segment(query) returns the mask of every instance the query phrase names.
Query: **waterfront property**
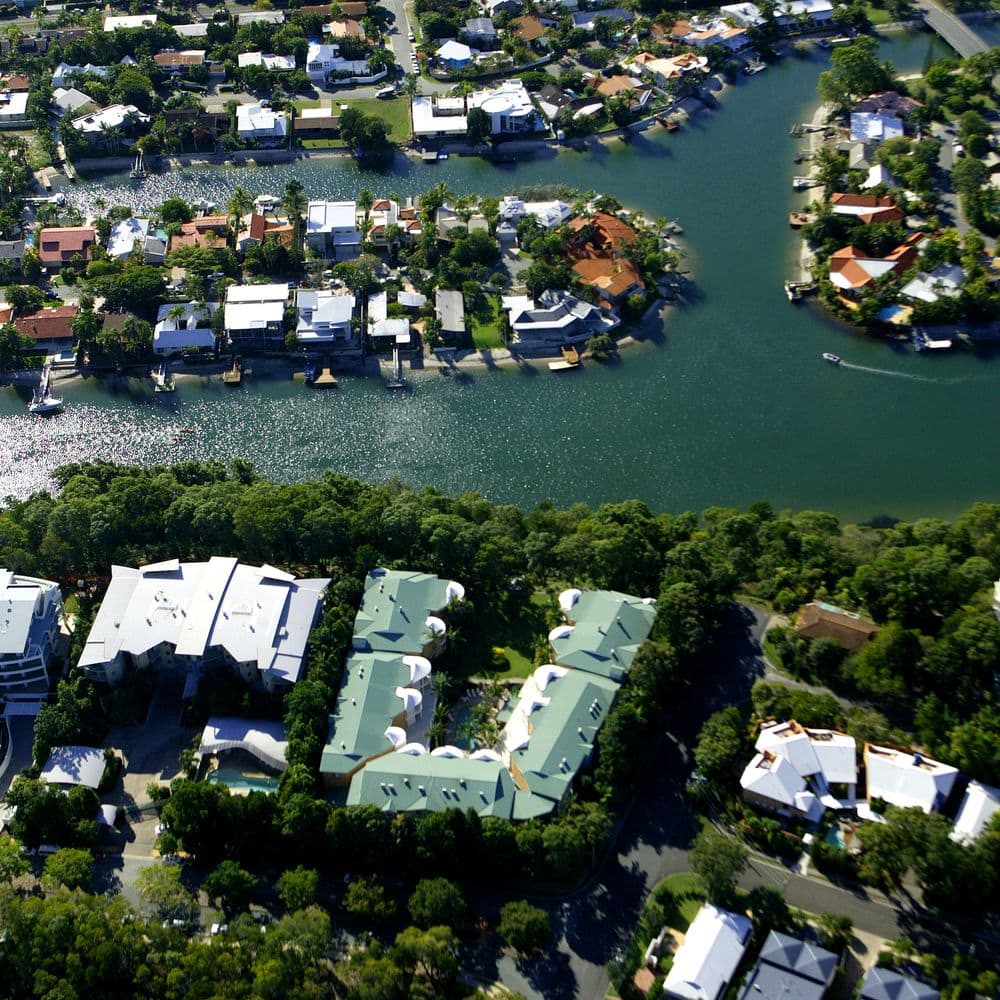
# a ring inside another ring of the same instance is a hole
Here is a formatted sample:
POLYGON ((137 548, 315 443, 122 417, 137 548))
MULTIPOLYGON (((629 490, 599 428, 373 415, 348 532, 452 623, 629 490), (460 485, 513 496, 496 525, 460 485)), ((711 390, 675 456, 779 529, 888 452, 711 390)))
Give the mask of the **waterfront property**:
POLYGON ((955 767, 931 759, 920 753, 866 743, 864 753, 868 804, 877 799, 902 808, 918 807, 926 813, 938 812, 949 797, 959 773, 955 767))
POLYGON ((50 227, 42 229, 39 236, 38 249, 39 260, 43 266, 57 269, 77 258, 87 263, 91 258, 91 249, 97 240, 96 229, 86 226, 50 227))
POLYGON ((219 308, 219 303, 200 303, 192 301, 179 304, 164 304, 159 307, 153 333, 153 352, 160 356, 167 356, 190 350, 215 350, 216 337, 213 327, 213 316, 219 308))
POLYGON ((776 931, 771 931, 764 943, 756 965, 749 975, 739 1000, 822 1000, 832 983, 839 966, 839 957, 832 952, 816 945, 776 931))
POLYGON ((508 312, 510 328, 518 344, 525 348, 549 347, 579 343, 599 332, 604 332, 608 327, 598 308, 580 299, 568 292, 545 291, 537 301, 528 296, 505 296, 502 301, 504 310, 508 312))
POLYGON ((91 680, 115 685, 131 670, 153 669, 186 677, 193 687, 201 674, 212 669, 227 669, 248 682, 270 690, 297 682, 301 673, 309 635, 319 616, 329 579, 301 579, 269 566, 258 567, 241 564, 236 558, 216 556, 205 562, 183 563, 175 559, 135 569, 113 565, 111 580, 82 651, 78 665, 91 680))
POLYGON ((335 201, 315 200, 308 203, 305 233, 305 238, 309 248, 320 257, 330 260, 349 260, 357 257, 363 237, 357 226, 357 211, 355 201, 335 201))
POLYGON ((172 251, 181 247, 218 247, 225 246, 229 228, 229 221, 226 215, 205 215, 188 222, 182 223, 180 233, 172 235, 169 242, 169 250, 172 251))
POLYGON ((14 319, 13 324, 19 333, 31 340, 32 344, 31 351, 42 351, 49 355, 64 353, 73 350, 73 323, 80 309, 76 304, 38 310, 14 319))
POLYGON ((896 205, 892 198, 848 193, 836 193, 830 198, 833 214, 853 217, 866 224, 879 223, 894 223, 903 221, 904 213, 896 205))
POLYGON ((928 238, 922 233, 914 233, 885 257, 875 257, 853 246, 844 247, 831 254, 829 260, 829 274, 831 283, 848 296, 856 298, 873 286, 876 280, 888 274, 902 274, 916 263, 920 245, 928 238))
POLYGON ((72 128, 80 134, 90 147, 105 151, 116 151, 122 143, 128 144, 134 135, 137 125, 149 124, 150 117, 142 112, 134 105, 114 104, 99 110, 86 114, 71 121, 72 128))
POLYGON ((683 942, 675 953, 664 983, 664 994, 673 1000, 719 1000, 730 983, 750 943, 752 923, 746 916, 727 911, 706 903, 698 912, 684 936, 683 942))
POLYGON ((52 678, 50 672, 56 653, 62 607, 61 591, 56 583, 38 578, 21 575, 0 567, 0 664, 0 696, 10 699, 19 699, 28 696, 40 701, 47 694, 52 678))
POLYGON ((834 640, 850 652, 856 653, 879 632, 879 625, 861 618, 858 614, 849 612, 826 602, 814 601, 800 608, 795 619, 795 629, 798 636, 805 639, 829 638, 834 640))
POLYGON ((649 634, 656 616, 655 599, 640 598, 614 591, 585 591, 570 589, 560 595, 559 602, 567 624, 558 626, 549 633, 549 640, 554 652, 554 661, 560 665, 586 671, 620 682, 628 672, 638 648, 649 634))
POLYGON ((282 145, 287 139, 289 120, 288 114, 283 111, 274 111, 265 102, 251 103, 237 106, 237 133, 243 142, 251 142, 262 148, 282 145))
POLYGON ((453 340, 466 331, 464 299, 461 291, 438 288, 435 295, 435 313, 441 324, 442 335, 447 339, 453 340))
POLYGON ((296 326, 296 337, 299 345, 308 349, 318 348, 332 351, 339 354, 360 355, 362 350, 361 338, 356 332, 353 320, 356 299, 353 294, 324 290, 300 289, 296 296, 297 321, 296 326))
POLYGON ((283 346, 285 334, 284 323, 285 308, 289 298, 288 284, 272 284, 232 285, 227 289, 224 313, 224 328, 231 345, 240 348, 263 348, 283 346))

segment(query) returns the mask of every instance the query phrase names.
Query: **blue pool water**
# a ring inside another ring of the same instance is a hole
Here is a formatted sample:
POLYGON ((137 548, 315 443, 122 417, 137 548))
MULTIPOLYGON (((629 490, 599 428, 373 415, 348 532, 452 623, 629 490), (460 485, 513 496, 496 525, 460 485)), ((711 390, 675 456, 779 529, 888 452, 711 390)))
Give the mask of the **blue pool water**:
POLYGON ((207 780, 211 783, 220 783, 235 791, 260 791, 268 794, 273 793, 277 790, 280 779, 260 776, 248 777, 234 767, 220 767, 209 774, 207 780))
POLYGON ((825 838, 828 843, 843 850, 846 850, 846 840, 843 832, 839 826, 834 826, 828 830, 825 838))

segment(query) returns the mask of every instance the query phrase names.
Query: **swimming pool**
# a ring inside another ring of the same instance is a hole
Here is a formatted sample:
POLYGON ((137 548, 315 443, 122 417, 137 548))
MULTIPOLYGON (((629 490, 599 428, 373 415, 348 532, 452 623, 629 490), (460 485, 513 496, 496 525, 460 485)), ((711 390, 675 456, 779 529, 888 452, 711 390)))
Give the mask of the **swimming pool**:
POLYGON ((232 790, 241 792, 258 791, 270 794, 278 790, 279 778, 260 775, 247 776, 236 768, 223 766, 211 772, 207 778, 209 783, 223 784, 232 790))
POLYGON ((835 825, 828 830, 825 838, 826 842, 845 851, 848 845, 843 831, 839 825, 835 825))

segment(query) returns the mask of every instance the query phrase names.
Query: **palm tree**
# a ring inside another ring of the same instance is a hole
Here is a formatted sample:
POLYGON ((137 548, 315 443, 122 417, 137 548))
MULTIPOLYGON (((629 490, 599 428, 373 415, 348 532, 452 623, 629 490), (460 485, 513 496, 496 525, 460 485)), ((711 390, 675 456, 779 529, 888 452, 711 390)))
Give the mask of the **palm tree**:
POLYGON ((230 218, 230 222, 237 244, 244 227, 244 217, 251 212, 254 206, 253 196, 242 186, 237 186, 233 190, 228 201, 228 211, 230 218))
POLYGON ((366 188, 359 193, 357 201, 358 205, 363 211, 365 224, 368 223, 370 213, 374 200, 372 193, 366 188))
POLYGON ((407 73, 404 77, 402 85, 402 90, 403 94, 409 97, 419 96, 420 92, 420 79, 417 74, 407 73))
POLYGON ((308 200, 305 195, 301 182, 293 177, 286 185, 281 201, 281 205, 293 227, 293 246, 301 249, 302 233, 302 223, 303 217, 308 210, 308 200))

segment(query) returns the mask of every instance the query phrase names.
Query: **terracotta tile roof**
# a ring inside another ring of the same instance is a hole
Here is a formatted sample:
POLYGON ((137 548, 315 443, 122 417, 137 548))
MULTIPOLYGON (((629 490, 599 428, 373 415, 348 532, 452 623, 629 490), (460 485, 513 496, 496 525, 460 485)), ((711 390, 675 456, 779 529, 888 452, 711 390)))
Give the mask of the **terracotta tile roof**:
POLYGON ((372 211, 389 211, 391 207, 391 201, 388 199, 377 199, 373 201, 372 207, 372 211))
POLYGON ((917 260, 919 243, 925 238, 923 234, 915 233, 884 258, 873 257, 853 246, 844 247, 830 255, 830 273, 839 275, 844 283, 853 290, 860 290, 876 279, 864 266, 862 262, 891 262, 892 266, 886 273, 902 273, 909 269, 917 260))
POLYGON ((329 33, 332 37, 359 37, 361 33, 359 21, 347 18, 342 18, 330 21, 328 25, 329 33))
POLYGON ((294 227, 289 223, 282 224, 268 222, 266 230, 265 237, 272 237, 281 245, 286 247, 291 247, 294 233, 294 227))
POLYGON ((13 324, 20 333, 31 338, 35 341, 72 339, 72 323, 80 310, 74 304, 55 308, 44 309, 14 320, 13 324))
POLYGON ((355 0, 349 0, 349 2, 344 2, 340 4, 341 13, 346 17, 357 18, 364 17, 367 13, 367 2, 355 2, 355 0))
POLYGON ((157 66, 164 67, 195 66, 205 64, 205 51, 183 51, 181 52, 164 52, 154 55, 154 61, 157 66))
POLYGON ((417 218, 417 209, 414 207, 401 207, 399 211, 399 220, 409 220, 417 218))
POLYGON ((633 264, 627 259, 612 260, 607 258, 593 258, 578 261, 573 268, 583 283, 596 287, 604 297, 614 301, 636 288, 645 289, 644 282, 633 264))
POLYGON ((835 640, 851 652, 858 652, 879 630, 879 626, 873 623, 848 614, 831 606, 827 607, 815 602, 801 608, 797 615, 795 625, 797 634, 805 638, 830 638, 835 640))
POLYGON ((634 230, 625 222, 613 215, 601 211, 589 216, 580 216, 570 220, 568 226, 570 233, 570 255, 577 258, 588 257, 611 257, 624 246, 636 240, 634 230))
POLYGON ((922 103, 908 96, 902 95, 895 91, 889 91, 869 95, 851 109, 855 112, 873 112, 888 111, 905 118, 918 108, 923 107, 922 103))
POLYGON ((260 242, 263 240, 267 227, 267 221, 264 216, 254 212, 250 217, 248 227, 246 231, 247 238, 260 242))
POLYGON ((614 75, 605 79, 595 88, 596 92, 606 97, 611 97, 623 92, 627 92, 632 93, 638 89, 637 85, 631 78, 621 75, 614 75))
POLYGON ((854 215, 865 223, 901 221, 905 216, 891 198, 848 193, 835 193, 830 200, 836 214, 854 215), (862 209, 867 211, 852 212, 848 209, 862 209), (837 213, 838 206, 842 212, 837 213))
POLYGON ((30 86, 28 78, 23 75, 15 75, 6 79, 4 83, 4 88, 13 92, 21 92, 28 91, 30 86))
POLYGON ((13 316, 13 308, 9 306, 4 307, 0 307, 0 324, 10 322, 13 316))
POLYGON ((66 227, 64 228, 47 228, 42 230, 39 239, 39 258, 42 264, 65 263, 78 253, 84 260, 90 260, 90 247, 96 240, 96 231, 90 227, 66 227))
POLYGON ((691 26, 690 21, 684 20, 677 20, 671 28, 671 33, 674 38, 682 38, 691 33, 691 26))
POLYGON ((211 233, 218 237, 218 242, 224 243, 224 238, 228 223, 228 216, 218 215, 216 216, 205 216, 187 223, 182 224, 181 233, 171 237, 169 247, 170 251, 185 246, 201 246, 208 242, 207 235, 211 233))

